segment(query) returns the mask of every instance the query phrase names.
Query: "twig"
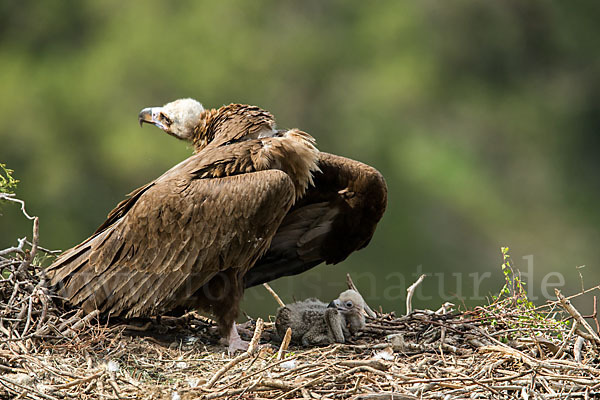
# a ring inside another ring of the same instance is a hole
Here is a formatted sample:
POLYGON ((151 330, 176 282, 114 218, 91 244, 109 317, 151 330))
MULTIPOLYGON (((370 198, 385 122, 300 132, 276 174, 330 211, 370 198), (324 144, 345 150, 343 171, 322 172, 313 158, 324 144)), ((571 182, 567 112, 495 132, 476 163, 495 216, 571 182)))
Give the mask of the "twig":
POLYGON ((259 317, 256 321, 256 327, 252 338, 249 345, 248 350, 244 353, 236 357, 229 362, 215 373, 211 379, 204 385, 208 388, 212 388, 217 381, 230 369, 244 360, 251 357, 257 348, 257 345, 260 339, 260 337, 264 328, 264 321, 259 317))
POLYGON ((35 393, 35 395, 48 400, 59 400, 55 397, 50 395, 48 395, 37 390, 33 387, 25 386, 4 377, 0 376, 0 381, 4 383, 5 384, 13 385, 23 390, 28 391, 35 393))
POLYGON ((292 331, 290 327, 288 327, 285 334, 278 352, 277 355, 277 361, 282 360, 284 353, 287 349, 291 340, 292 331))
POLYGON ((61 333, 66 336, 71 336, 75 335, 75 331, 76 331, 91 320, 95 318, 100 314, 99 310, 93 310, 92 312, 88 314, 83 318, 78 321, 61 333))
POLYGON ((263 285, 266 289, 275 299, 279 305, 281 307, 285 307, 285 304, 277 294, 270 286, 268 283, 263 283, 263 285))
POLYGON ((583 359, 582 355, 582 351, 585 340, 582 336, 578 337, 574 344, 573 349, 574 356, 575 360, 576 361, 580 363, 583 359))
POLYGON ((12 247, 2 250, 0 250, 0 256, 8 255, 8 254, 16 252, 20 253, 24 253, 24 252, 23 248, 26 242, 26 237, 18 239, 17 238, 18 246, 14 247, 12 247))
POLYGON ((567 345, 567 344, 573 335, 577 328, 578 324, 575 320, 568 334, 563 341, 553 358, 555 359, 559 359, 562 355, 564 352, 567 345))
MULTIPOLYGON (((47 254, 53 255, 57 255, 63 252, 61 251, 63 250, 51 250, 44 247, 38 245, 37 247, 39 251, 41 251, 47 254)), ((26 239, 26 243, 31 246, 33 246, 33 243, 27 240, 26 239)))
POLYGON ((305 388, 311 385, 313 385, 325 379, 325 376, 322 375, 318 377, 290 390, 290 391, 286 392, 275 398, 275 400, 279 400, 289 395, 305 388))
POLYGON ((596 324, 597 332, 600 332, 600 323, 598 319, 597 304, 597 297, 595 294, 593 297, 593 317, 596 324))
POLYGON ((378 360, 349 360, 345 361, 340 361, 339 365, 351 367, 356 367, 365 366, 373 368, 379 370, 384 371, 389 370, 390 366, 378 360))
POLYGON ((270 369, 287 361, 296 360, 298 356, 293 356, 295 357, 289 357, 289 358, 285 360, 281 360, 271 364, 261 369, 250 374, 239 377, 229 383, 223 387, 224 389, 232 386, 244 380, 246 380, 254 376, 270 369))
POLYGON ((577 310, 565 296, 557 289, 555 289, 556 296, 563 306, 572 317, 582 326, 586 329, 593 338, 592 342, 594 346, 600 345, 600 338, 598 335, 577 310))
POLYGON ((254 333, 247 350, 247 353, 252 354, 254 353, 258 346, 262 333, 264 329, 264 322, 262 318, 258 318, 256 321, 256 325, 254 333))
POLYGON ((406 315, 409 315, 412 311, 412 298, 416 289, 421 282, 423 281, 426 276, 427 275, 423 274, 408 288, 407 288, 406 309, 406 315))
POLYGON ((39 218, 34 216, 33 221, 33 236, 31 249, 29 253, 25 259, 21 264, 17 271, 17 275, 21 275, 25 271, 27 270, 32 263, 37 253, 37 244, 39 240, 39 218))
POLYGON ((56 390, 64 389, 86 383, 97 378, 100 378, 105 372, 105 370, 101 370, 89 376, 80 379, 76 379, 66 383, 58 385, 57 385, 51 387, 56 390))
MULTIPOLYGON (((596 286, 589 288, 582 292, 579 292, 569 296, 566 296, 566 299, 571 300, 580 296, 596 290, 600 290, 600 285, 596 285, 596 286)), ((545 308, 552 307, 553 307, 561 302, 557 300, 551 300, 553 301, 548 300, 546 304, 539 305, 532 309, 532 311, 538 311, 545 308)))
POLYGON ((26 218, 30 220, 34 220, 35 217, 30 216, 26 211, 25 206, 25 202, 15 197, 15 194, 11 193, 0 193, 0 200, 4 200, 12 202, 19 203, 21 206, 21 210, 23 214, 26 218))
POLYGON ((281 380, 263 378, 260 382, 260 385, 275 388, 281 390, 289 390, 293 389, 293 386, 281 380))
POLYGON ((21 337, 27 336, 26 335, 29 329, 31 322, 32 311, 33 305, 33 297, 34 296, 30 295, 28 301, 28 308, 26 321, 25 325, 21 334, 21 337))

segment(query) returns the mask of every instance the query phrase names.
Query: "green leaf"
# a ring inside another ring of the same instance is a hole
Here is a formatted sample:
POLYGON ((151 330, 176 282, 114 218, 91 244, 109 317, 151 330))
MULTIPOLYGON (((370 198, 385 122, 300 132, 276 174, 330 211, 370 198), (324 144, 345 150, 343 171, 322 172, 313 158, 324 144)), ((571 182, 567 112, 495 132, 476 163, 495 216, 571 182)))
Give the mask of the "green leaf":
POLYGON ((7 168, 5 164, 0 163, 0 193, 13 193, 16 188, 18 181, 11 175, 15 172, 12 170, 7 168))

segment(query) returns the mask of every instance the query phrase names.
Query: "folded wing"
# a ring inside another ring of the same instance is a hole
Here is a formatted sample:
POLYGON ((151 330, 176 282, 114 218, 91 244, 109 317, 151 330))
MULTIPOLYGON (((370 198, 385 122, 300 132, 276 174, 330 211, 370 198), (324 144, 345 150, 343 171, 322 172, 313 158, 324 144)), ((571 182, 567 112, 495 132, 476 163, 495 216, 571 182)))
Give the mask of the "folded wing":
POLYGON ((88 312, 96 308, 105 314, 128 317, 158 315, 187 303, 189 297, 221 271, 233 269, 242 276, 267 249, 276 230, 293 202, 294 187, 288 175, 278 169, 240 174, 221 178, 200 178, 196 171, 203 168, 200 155, 195 155, 176 166, 156 180, 132 193, 131 197, 118 205, 98 231, 86 241, 63 254, 46 272, 51 284, 60 288, 59 293, 88 312))
POLYGON ((305 196, 294 205, 285 217, 272 241, 269 251, 246 273, 246 287, 250 287, 282 277, 299 274, 323 262, 334 264, 344 260, 353 252, 362 248, 368 244, 387 206, 387 188, 384 178, 377 170, 363 163, 346 158, 326 153, 320 153, 319 162, 321 173, 314 173, 314 187, 309 188, 305 196))

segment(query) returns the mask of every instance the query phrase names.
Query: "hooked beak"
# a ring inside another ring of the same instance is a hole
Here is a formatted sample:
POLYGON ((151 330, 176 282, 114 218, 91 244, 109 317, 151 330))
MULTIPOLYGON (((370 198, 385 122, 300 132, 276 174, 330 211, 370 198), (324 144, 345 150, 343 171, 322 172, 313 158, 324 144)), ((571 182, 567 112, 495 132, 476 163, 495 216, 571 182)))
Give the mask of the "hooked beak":
POLYGON ((339 299, 334 299, 336 300, 331 301, 328 306, 327 308, 335 308, 339 310, 342 310, 343 308, 341 306, 339 299))
POLYGON ((157 122, 153 119, 153 115, 152 108, 143 108, 145 109, 141 110, 138 116, 138 120, 141 128, 144 122, 145 123, 156 125, 157 122))

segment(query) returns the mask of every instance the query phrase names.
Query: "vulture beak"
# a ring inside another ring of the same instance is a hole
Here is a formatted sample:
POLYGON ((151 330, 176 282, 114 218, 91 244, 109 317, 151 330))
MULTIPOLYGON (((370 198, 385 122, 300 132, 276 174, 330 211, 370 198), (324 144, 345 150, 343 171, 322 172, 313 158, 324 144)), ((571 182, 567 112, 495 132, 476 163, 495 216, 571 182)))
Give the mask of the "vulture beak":
POLYGON ((138 120, 141 128, 144 122, 147 123, 154 124, 157 122, 153 120, 153 117, 152 108, 143 108, 145 109, 141 110, 138 116, 138 120))
POLYGON ((328 306, 327 308, 333 308, 340 309, 341 307, 339 299, 334 299, 336 300, 331 301, 328 306))
POLYGON ((152 124, 168 133, 169 131, 169 126, 165 126, 164 122, 158 117, 161 116, 164 118, 164 115, 162 107, 151 107, 143 109, 138 116, 138 120, 141 127, 144 122, 147 123, 152 124))

